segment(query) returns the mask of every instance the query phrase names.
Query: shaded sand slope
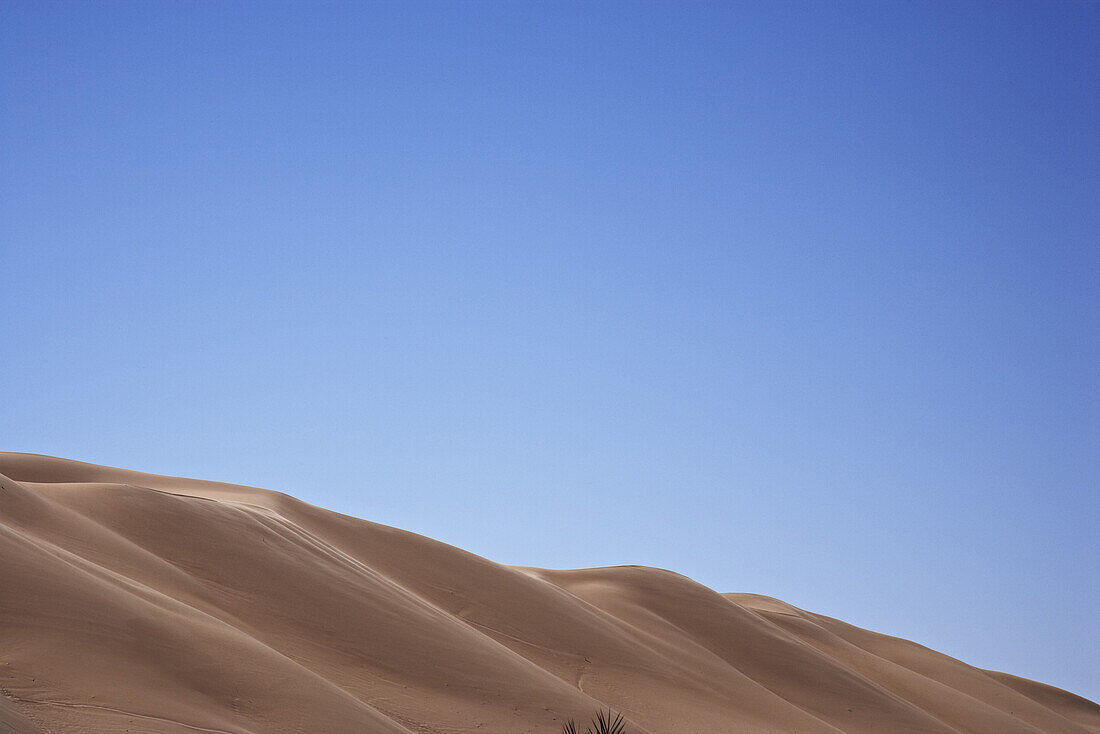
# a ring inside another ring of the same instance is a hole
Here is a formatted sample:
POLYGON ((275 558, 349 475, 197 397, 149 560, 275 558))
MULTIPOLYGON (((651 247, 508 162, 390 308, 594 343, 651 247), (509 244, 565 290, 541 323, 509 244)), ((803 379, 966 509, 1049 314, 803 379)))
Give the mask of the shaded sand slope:
POLYGON ((672 572, 636 567, 559 571, 506 567, 420 536, 313 507, 273 491, 132 472, 33 455, 0 454, 0 734, 34 732, 485 732, 489 733, 558 732, 563 718, 585 718, 601 705, 624 711, 635 734, 794 732, 812 734, 907 732, 998 734, 1100 734, 1100 706, 1055 688, 972 667, 912 643, 861 630, 766 597, 717 593, 672 572))

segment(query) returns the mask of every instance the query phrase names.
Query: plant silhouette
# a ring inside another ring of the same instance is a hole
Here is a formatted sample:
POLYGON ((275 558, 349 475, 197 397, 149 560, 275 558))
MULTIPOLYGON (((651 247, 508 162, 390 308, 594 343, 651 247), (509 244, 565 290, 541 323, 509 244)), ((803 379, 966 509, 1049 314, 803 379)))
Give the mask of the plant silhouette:
MULTIPOLYGON (((597 713, 590 726, 586 729, 585 734, 624 734, 625 723, 621 713, 613 715, 610 707, 605 715, 601 708, 597 713)), ((562 734, 580 734, 573 719, 571 719, 562 726, 562 734)))

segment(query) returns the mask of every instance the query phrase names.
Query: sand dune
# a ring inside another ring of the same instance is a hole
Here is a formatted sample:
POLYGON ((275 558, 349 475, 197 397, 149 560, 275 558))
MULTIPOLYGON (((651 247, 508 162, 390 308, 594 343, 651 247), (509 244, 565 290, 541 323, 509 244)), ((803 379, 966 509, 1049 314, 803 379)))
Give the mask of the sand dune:
POLYGON ((717 593, 675 573, 640 566, 561 571, 503 566, 420 536, 319 509, 280 493, 245 487, 144 474, 35 455, 0 455, 0 733, 53 732, 402 732, 557 733, 564 718, 586 718, 601 705, 623 711, 636 734, 906 732, 996 734, 1100 734, 1100 706, 1066 692, 999 673, 983 671, 910 642, 876 634, 757 595, 717 593))

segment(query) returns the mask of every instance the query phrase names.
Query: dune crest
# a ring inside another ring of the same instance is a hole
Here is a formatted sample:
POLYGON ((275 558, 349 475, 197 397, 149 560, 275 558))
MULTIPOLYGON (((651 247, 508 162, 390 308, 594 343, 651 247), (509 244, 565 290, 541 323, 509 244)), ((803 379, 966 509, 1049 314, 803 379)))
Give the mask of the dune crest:
POLYGON ((720 594, 672 572, 634 566, 563 571, 503 566, 421 536, 316 508, 280 493, 239 486, 146 474, 35 455, 0 453, 0 734, 92 732, 307 732, 556 734, 565 718, 585 719, 601 706, 624 712, 630 734, 781 733, 1100 734, 1100 706, 1057 688, 975 668, 910 642, 873 633, 752 594, 720 594))

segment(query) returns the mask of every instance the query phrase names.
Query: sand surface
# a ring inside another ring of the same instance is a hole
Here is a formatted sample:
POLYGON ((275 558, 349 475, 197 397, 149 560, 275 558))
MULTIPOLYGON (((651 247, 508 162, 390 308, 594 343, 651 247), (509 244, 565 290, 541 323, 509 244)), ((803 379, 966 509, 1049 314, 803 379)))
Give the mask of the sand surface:
POLYGON ((601 705, 625 712, 628 734, 907 732, 997 734, 1100 734, 1100 706, 1057 688, 975 668, 908 641, 876 634, 751 593, 722 595, 675 573, 641 566, 558 571, 503 566, 421 536, 316 508, 275 491, 159 476, 34 455, 0 453, 0 734, 39 732, 299 732, 557 734, 564 718, 586 719, 601 705))

